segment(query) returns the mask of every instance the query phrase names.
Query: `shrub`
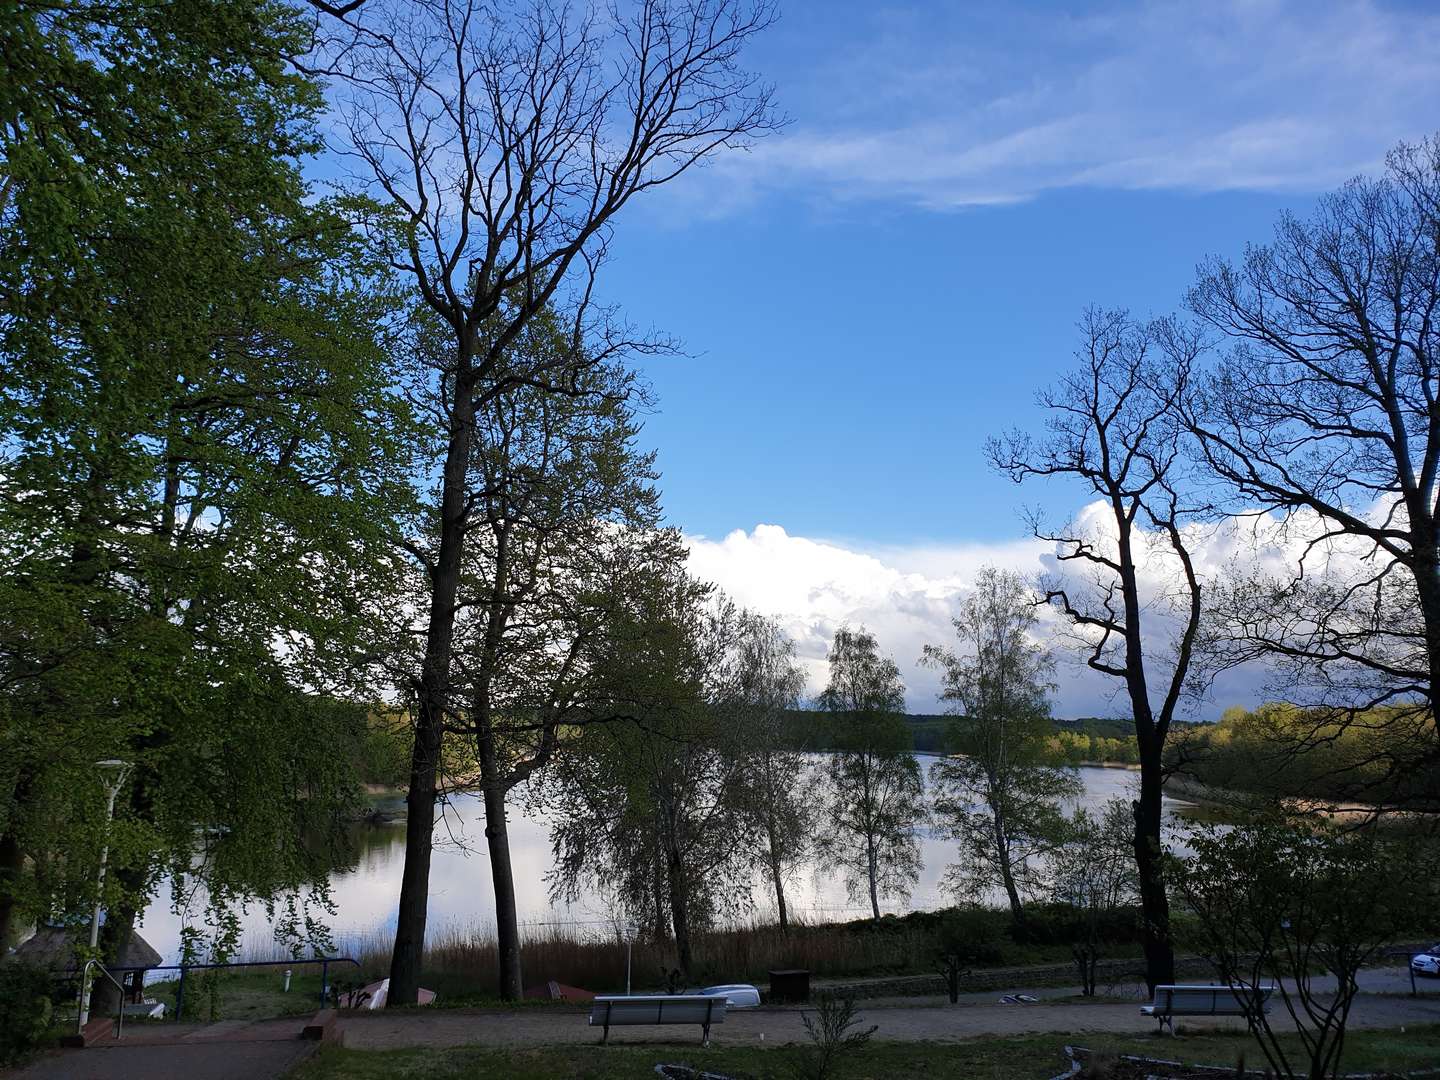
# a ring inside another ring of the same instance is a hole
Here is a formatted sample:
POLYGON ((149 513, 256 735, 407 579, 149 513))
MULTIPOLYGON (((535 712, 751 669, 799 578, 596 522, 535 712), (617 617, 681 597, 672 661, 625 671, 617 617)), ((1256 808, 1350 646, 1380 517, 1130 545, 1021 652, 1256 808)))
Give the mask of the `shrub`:
POLYGON ((47 1031, 52 1017, 51 987, 49 975, 42 969, 13 960, 0 964, 0 1065, 8 1064, 22 1057, 40 1043, 47 1031))

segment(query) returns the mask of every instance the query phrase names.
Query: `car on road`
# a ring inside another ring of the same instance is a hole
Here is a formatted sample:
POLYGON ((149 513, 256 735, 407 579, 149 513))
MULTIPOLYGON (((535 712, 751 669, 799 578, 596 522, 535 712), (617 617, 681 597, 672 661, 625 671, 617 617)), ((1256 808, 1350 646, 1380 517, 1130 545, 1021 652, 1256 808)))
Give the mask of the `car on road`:
POLYGON ((1410 967, 1413 974, 1440 977, 1440 942, 1426 950, 1411 957, 1410 967))

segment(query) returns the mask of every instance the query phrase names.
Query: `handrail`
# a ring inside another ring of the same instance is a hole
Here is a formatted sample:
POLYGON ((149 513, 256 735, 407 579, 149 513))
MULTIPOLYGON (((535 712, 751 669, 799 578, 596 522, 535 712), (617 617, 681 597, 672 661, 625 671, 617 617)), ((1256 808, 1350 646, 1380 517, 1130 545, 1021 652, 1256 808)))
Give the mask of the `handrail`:
MULTIPOLYGON (((125 1002, 125 989, 122 983, 97 959, 91 959, 86 961, 82 974, 82 988, 87 985, 91 968, 96 968, 117 987, 119 994, 119 1005, 114 1038, 119 1039, 122 1033, 125 1002)), ((84 1026, 81 1022, 81 1014, 77 1013, 77 1034, 84 1036, 84 1026)))
POLYGON ((264 961, 232 961, 217 963, 196 963, 190 964, 117 966, 114 970, 119 972, 150 971, 179 971, 180 975, 176 996, 175 1019, 180 1019, 183 1007, 185 978, 187 971, 243 967, 290 967, 308 964, 321 964, 321 976, 320 1003, 322 1008, 328 1003, 328 966, 333 963, 349 963, 358 968, 362 967, 357 959, 347 956, 325 957, 316 957, 286 960, 264 961))

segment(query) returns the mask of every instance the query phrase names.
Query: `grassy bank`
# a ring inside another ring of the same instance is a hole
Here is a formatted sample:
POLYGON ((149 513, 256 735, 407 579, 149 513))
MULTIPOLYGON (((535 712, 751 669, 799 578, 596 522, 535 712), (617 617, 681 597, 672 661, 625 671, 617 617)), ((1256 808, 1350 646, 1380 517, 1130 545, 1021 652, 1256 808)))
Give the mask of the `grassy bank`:
MULTIPOLYGON (((779 1080, 796 1076, 805 1049, 791 1046, 766 1049, 747 1047, 699 1049, 692 1044, 672 1046, 576 1046, 507 1050, 475 1047, 438 1050, 355 1051, 327 1047, 290 1074, 291 1080, 410 1078, 429 1080, 502 1080, 551 1080, 568 1077, 614 1080, 652 1075, 656 1063, 682 1063, 734 1075, 779 1080)), ((1061 1072, 1066 1063, 1061 1047, 1066 1043, 1080 1043, 1103 1055, 1138 1054, 1200 1064, 1234 1067, 1241 1058, 1253 1069, 1263 1061, 1249 1037, 1230 1035, 1124 1037, 1059 1033, 1055 1035, 976 1039, 944 1044, 873 1042, 843 1061, 835 1072, 835 1080, 921 1076, 943 1080, 1044 1080, 1061 1072)), ((1440 1059, 1440 1025, 1397 1031, 1361 1031, 1347 1036, 1343 1068, 1350 1072, 1393 1073, 1435 1065, 1440 1059)))

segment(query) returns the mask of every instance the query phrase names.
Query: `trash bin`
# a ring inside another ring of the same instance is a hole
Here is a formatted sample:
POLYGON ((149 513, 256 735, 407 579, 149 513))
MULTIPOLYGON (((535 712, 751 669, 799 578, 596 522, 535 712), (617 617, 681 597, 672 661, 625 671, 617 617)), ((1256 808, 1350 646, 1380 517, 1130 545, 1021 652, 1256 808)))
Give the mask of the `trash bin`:
POLYGON ((809 988, 810 972, 806 969, 783 969, 768 971, 770 982, 769 999, 773 1002, 804 1002, 809 1000, 809 988))

